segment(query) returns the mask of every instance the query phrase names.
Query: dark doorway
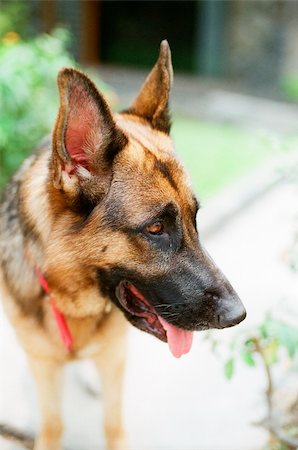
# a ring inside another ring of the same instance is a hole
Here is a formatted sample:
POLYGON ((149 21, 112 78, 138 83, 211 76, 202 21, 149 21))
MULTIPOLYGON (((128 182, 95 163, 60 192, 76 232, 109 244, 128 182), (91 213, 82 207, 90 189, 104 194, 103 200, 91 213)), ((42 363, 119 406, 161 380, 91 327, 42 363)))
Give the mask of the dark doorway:
POLYGON ((200 2, 194 1, 114 1, 102 0, 101 5, 101 61, 139 66, 150 66, 156 57, 160 40, 168 39, 173 52, 175 69, 186 71, 194 71, 196 67, 195 60, 195 33, 198 10, 200 2))

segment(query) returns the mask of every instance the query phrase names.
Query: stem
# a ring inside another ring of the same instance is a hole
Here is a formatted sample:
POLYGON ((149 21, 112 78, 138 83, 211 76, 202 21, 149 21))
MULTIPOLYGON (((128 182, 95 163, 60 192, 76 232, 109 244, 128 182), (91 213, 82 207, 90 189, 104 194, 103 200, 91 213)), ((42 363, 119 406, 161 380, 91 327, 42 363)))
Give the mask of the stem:
POLYGON ((278 439, 281 443, 286 444, 289 450, 296 450, 298 447, 298 439, 294 437, 289 436, 273 419, 272 397, 274 392, 272 374, 269 366, 266 361, 266 359, 259 337, 254 337, 253 340, 255 347, 255 351, 259 354, 265 371, 267 383, 266 395, 268 408, 268 420, 264 420, 263 424, 274 437, 278 439))
POLYGON ((269 421, 272 417, 272 405, 273 385, 273 381, 271 371, 269 366, 266 361, 265 355, 259 338, 254 336, 253 340, 255 347, 255 351, 260 355, 261 359, 264 369, 266 377, 267 383, 266 396, 268 409, 268 413, 269 421))
POLYGON ((5 439, 11 440, 22 445, 23 448, 30 450, 32 450, 34 446, 34 441, 32 437, 28 435, 17 430, 13 427, 7 426, 9 425, 0 424, 0 436, 4 438, 5 439))
POLYGON ((268 430, 282 443, 286 444, 289 450, 296 450, 298 447, 298 439, 294 437, 289 436, 279 425, 270 421, 265 422, 264 424, 268 430))

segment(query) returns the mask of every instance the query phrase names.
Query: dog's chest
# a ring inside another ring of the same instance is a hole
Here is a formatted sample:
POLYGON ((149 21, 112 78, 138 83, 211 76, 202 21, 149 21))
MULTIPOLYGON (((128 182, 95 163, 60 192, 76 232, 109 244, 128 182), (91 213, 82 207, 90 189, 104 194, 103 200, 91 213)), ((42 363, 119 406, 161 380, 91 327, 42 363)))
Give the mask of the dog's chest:
POLYGON ((44 332, 48 335, 54 346, 64 352, 66 357, 71 359, 76 358, 90 357, 101 350, 102 343, 100 339, 101 329, 112 311, 105 310, 100 314, 95 316, 79 317, 74 318, 66 315, 62 315, 64 323, 64 329, 62 327, 49 304, 45 307, 44 324, 44 332), (70 348, 67 348, 63 334, 65 331, 66 328, 72 343, 70 348))

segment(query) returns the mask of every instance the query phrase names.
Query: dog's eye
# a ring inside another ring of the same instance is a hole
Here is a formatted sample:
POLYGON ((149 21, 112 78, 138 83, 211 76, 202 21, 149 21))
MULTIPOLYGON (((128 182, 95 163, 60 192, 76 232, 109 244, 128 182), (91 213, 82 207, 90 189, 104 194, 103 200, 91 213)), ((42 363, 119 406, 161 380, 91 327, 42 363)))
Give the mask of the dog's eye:
POLYGON ((161 235, 164 231, 164 225, 162 222, 158 221, 146 226, 146 231, 149 233, 153 235, 161 235))

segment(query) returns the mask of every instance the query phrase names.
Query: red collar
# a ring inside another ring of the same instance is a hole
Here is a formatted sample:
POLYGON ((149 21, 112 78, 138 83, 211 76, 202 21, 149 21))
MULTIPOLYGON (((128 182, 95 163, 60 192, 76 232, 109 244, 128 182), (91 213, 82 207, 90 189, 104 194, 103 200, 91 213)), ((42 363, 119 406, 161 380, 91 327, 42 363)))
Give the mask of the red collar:
POLYGON ((65 347, 68 351, 72 351, 73 342, 73 338, 67 324, 67 322, 63 314, 56 305, 54 299, 51 294, 47 281, 41 272, 36 268, 36 272, 38 279, 39 283, 42 288, 48 295, 53 314, 58 328, 59 330, 61 339, 65 347))

